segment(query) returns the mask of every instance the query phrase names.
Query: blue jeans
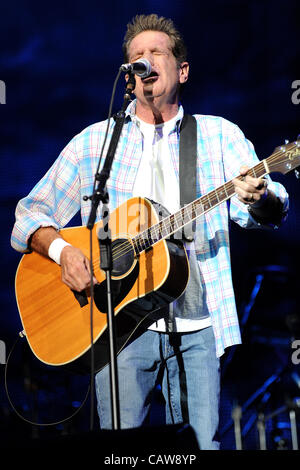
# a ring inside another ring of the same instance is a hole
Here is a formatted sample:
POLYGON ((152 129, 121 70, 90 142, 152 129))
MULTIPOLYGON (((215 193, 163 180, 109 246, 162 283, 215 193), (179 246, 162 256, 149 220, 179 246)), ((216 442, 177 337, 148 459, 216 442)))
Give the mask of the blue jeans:
MULTIPOLYGON (((118 356, 118 373, 121 428, 124 429, 142 426, 145 422, 151 406, 151 398, 157 382, 158 374, 162 376, 161 386, 166 406, 166 424, 189 423, 194 430, 200 449, 219 449, 219 443, 217 435, 219 419, 220 367, 219 360, 216 356, 215 341, 212 326, 196 332, 169 335, 148 330, 126 347, 118 356)), ((96 390, 100 423, 101 429, 111 429, 111 408, 109 367, 107 366, 96 374, 96 390)))

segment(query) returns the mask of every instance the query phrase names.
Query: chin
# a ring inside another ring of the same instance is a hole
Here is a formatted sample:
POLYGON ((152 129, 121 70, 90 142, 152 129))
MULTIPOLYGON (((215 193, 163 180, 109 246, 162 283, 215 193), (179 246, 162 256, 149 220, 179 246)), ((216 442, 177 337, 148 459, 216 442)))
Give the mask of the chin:
POLYGON ((158 98, 164 95, 164 92, 161 90, 156 90, 155 87, 149 88, 150 89, 144 88, 144 96, 147 98, 151 97, 152 98, 158 98))

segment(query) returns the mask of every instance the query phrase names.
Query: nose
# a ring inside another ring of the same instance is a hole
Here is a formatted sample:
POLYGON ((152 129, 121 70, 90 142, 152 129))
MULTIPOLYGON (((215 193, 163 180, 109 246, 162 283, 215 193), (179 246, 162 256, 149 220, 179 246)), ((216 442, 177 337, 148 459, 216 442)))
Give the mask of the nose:
POLYGON ((150 63, 152 67, 154 64, 154 57, 152 53, 150 52, 152 51, 145 51, 143 55, 143 58, 148 60, 150 63))

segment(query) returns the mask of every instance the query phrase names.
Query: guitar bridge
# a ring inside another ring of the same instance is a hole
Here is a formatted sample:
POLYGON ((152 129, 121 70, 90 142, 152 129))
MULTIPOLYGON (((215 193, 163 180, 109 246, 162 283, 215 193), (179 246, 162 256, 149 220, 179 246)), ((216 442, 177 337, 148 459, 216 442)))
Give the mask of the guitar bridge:
POLYGON ((85 292, 85 291, 80 292, 73 290, 72 291, 81 308, 88 304, 87 295, 85 292))

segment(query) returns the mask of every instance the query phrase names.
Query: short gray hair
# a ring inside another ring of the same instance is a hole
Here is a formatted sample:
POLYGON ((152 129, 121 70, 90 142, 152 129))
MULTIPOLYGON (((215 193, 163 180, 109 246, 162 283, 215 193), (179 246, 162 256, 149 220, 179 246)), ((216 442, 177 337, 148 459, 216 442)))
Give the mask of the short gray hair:
POLYGON ((187 60, 187 50, 183 39, 180 33, 179 33, 172 20, 164 17, 160 17, 156 14, 151 14, 149 15, 136 15, 131 22, 127 24, 127 28, 122 48, 125 62, 129 62, 129 56, 128 52, 131 41, 140 33, 146 31, 158 31, 166 33, 170 37, 172 44, 172 52, 177 61, 178 65, 187 60))

